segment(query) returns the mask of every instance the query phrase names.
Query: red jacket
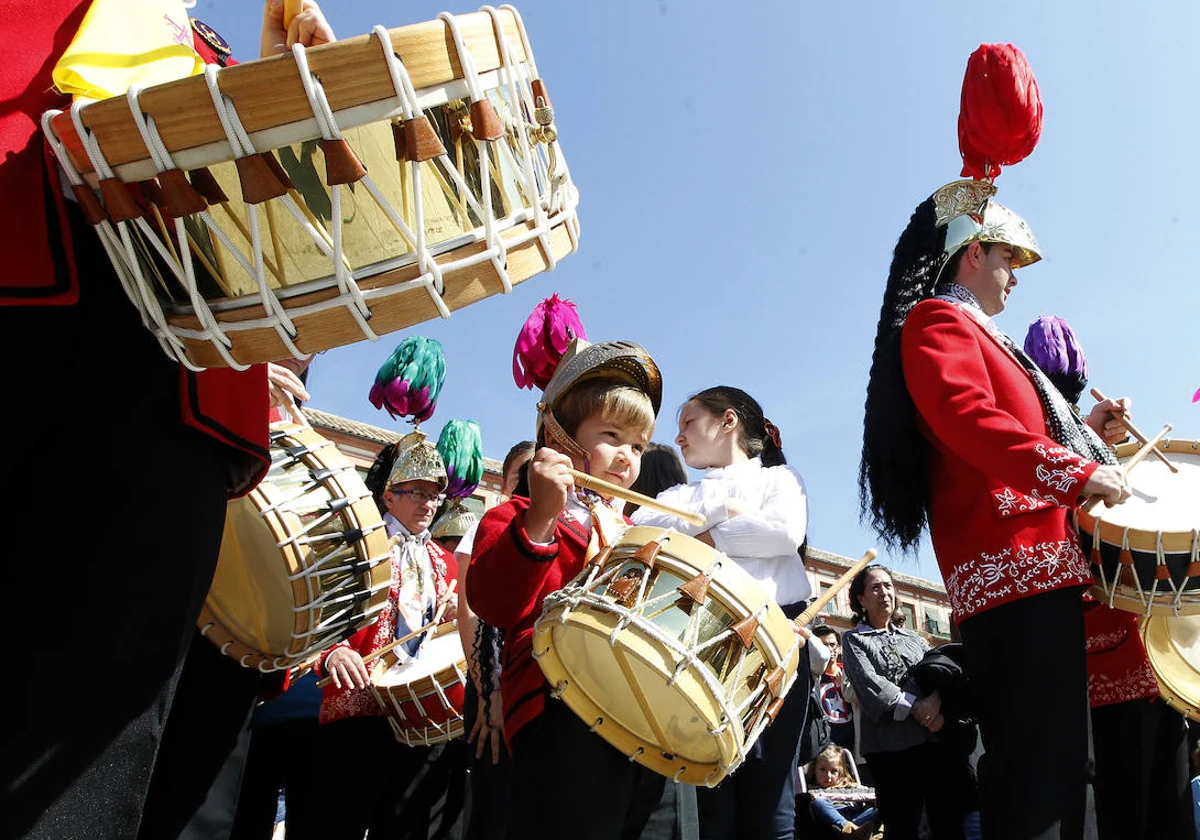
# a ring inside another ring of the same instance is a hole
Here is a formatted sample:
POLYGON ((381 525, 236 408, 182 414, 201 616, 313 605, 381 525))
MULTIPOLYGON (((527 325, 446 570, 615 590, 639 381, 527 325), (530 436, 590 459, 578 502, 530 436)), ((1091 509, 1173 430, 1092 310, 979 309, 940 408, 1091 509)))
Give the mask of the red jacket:
MULTIPOLYGON (((327 675, 324 669, 325 660, 336 648, 351 647, 364 657, 394 640, 396 635, 400 581, 399 549, 393 546, 391 564, 391 582, 388 601, 374 622, 361 629, 346 640, 323 651, 314 666, 314 671, 320 678, 327 675)), ((324 687, 319 715, 319 723, 323 724, 349 717, 364 716, 379 716, 384 714, 370 688, 360 689, 348 688, 338 689, 331 683, 324 687)), ((435 541, 429 540, 426 545, 433 566, 435 594, 439 601, 444 597, 450 585, 457 577, 457 561, 435 541)))
MULTIPOLYGON (((7 264, 0 280, 0 306, 70 306, 79 300, 79 280, 67 210, 56 168, 40 130, 40 114, 51 108, 68 108, 71 100, 55 91, 50 77, 56 60, 72 41, 91 0, 0 0, 0 41, 5 47, 5 68, 0 77, 0 171, 0 228, 7 264)), ((266 365, 257 365, 242 373, 226 369, 193 373, 180 366, 180 415, 185 422, 231 448, 229 495, 242 495, 256 485, 269 466, 266 365)))
POLYGON ((902 357, 906 384, 918 411, 918 424, 932 448, 929 458, 931 497, 929 524, 933 545, 956 619, 960 621, 1002 604, 1045 591, 1091 583, 1090 570, 1067 516, 1097 465, 1058 445, 1048 434, 1044 410, 1027 371, 991 333, 960 305, 931 298, 916 305, 909 314, 902 333, 902 357))
POLYGON ((1089 700, 1092 708, 1123 702, 1159 697, 1159 689, 1139 629, 1138 616, 1131 612, 1110 608, 1090 597, 1085 598, 1085 620, 1089 700))
POLYGON ((591 531, 560 513, 555 530, 555 542, 549 546, 534 545, 530 540, 524 526, 524 515, 529 505, 529 499, 514 498, 486 512, 479 524, 474 544, 467 586, 467 596, 471 607, 483 621, 505 630, 501 683, 505 721, 505 734, 510 744, 517 731, 544 710, 548 689, 545 678, 531 654, 534 622, 542 615, 544 598, 574 578, 584 566, 591 531))

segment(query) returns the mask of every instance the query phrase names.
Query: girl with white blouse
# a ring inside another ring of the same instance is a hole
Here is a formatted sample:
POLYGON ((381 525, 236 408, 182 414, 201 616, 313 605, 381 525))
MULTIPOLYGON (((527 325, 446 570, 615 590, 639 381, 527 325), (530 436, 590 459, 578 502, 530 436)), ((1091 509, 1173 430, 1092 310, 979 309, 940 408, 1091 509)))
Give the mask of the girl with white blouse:
MULTIPOLYGON (((807 518, 807 499, 803 480, 797 471, 786 464, 778 428, 765 418, 760 404, 741 389, 719 385, 694 395, 680 408, 677 444, 689 468, 707 471, 700 480, 663 491, 657 498, 673 507, 702 514, 708 523, 701 528, 666 514, 643 507, 633 514, 635 524, 670 528, 703 541, 731 558, 756 579, 790 618, 799 614, 812 593, 803 563, 807 518)), ((715 788, 698 788, 701 838, 793 838, 795 815, 795 771, 811 680, 809 669, 803 667, 778 717, 753 746, 744 765, 715 788)))

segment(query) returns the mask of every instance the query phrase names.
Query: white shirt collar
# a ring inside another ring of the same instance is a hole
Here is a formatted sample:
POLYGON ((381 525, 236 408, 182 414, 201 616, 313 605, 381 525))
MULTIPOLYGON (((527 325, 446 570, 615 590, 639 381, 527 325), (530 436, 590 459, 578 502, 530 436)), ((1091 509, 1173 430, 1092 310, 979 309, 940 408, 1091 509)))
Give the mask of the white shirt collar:
POLYGON ((383 520, 385 524, 386 532, 389 537, 393 537, 398 535, 405 539, 424 544, 431 538, 431 533, 427 528, 418 534, 414 534, 406 527, 394 516, 389 512, 384 514, 383 520))
POLYGON ((705 478, 731 478, 746 477, 762 469, 761 456, 756 456, 745 461, 736 462, 724 467, 712 468, 706 472, 705 478))

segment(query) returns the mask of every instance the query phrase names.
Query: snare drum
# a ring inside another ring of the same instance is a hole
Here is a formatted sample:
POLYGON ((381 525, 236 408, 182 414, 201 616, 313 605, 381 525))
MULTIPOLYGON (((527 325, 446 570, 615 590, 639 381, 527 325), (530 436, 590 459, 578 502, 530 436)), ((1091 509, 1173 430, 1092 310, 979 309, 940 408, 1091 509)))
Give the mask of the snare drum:
POLYGON ((330 442, 306 425, 278 424, 271 429, 271 466, 267 477, 246 497, 229 503, 217 570, 198 622, 202 632, 226 654, 265 672, 300 666, 372 621, 387 601, 391 579, 390 547, 379 511, 353 464, 330 442))
POLYGON ((1168 704, 1193 720, 1200 721, 1200 614, 1182 617, 1153 616, 1142 620, 1143 639, 1152 668, 1158 681, 1161 695, 1168 704))
POLYGON ((619 751, 660 774, 694 785, 714 785, 743 761, 748 749, 779 710, 796 674, 800 650, 792 624, 754 580, 732 560, 695 539, 673 532, 645 526, 627 528, 611 548, 601 552, 572 583, 545 598, 543 614, 535 626, 533 654, 552 686, 552 692, 619 751))
POLYGON ((421 644, 417 657, 401 663, 395 650, 383 654, 373 666, 371 676, 372 691, 388 718, 398 741, 409 746, 433 745, 464 736, 463 712, 467 669, 456 622, 448 622, 441 625, 421 644))
POLYGON ((203 75, 44 115, 43 127, 83 209, 99 233, 127 292, 167 352, 190 367, 243 365, 312 353, 441 317, 550 269, 577 246, 577 193, 558 144, 553 115, 521 18, 511 7, 483 11, 389 31, 377 26, 371 35, 224 68, 209 66, 203 75))
MULTIPOLYGON (((1096 597, 1110 606, 1146 615, 1200 615, 1200 442, 1185 440, 1164 440, 1159 447, 1179 472, 1173 473, 1159 460, 1146 457, 1128 475, 1133 494, 1126 502, 1111 509, 1099 504, 1087 513, 1079 511, 1078 526, 1082 547, 1090 556, 1096 581, 1096 597)), ((1118 460, 1131 457, 1140 445, 1132 442, 1117 447, 1118 460)))

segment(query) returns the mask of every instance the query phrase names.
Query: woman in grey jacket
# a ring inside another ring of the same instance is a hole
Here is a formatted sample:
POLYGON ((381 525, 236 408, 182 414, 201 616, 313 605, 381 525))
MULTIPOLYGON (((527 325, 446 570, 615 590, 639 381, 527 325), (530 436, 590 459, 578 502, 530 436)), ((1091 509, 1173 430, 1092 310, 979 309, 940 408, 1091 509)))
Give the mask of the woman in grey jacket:
POLYGON ((843 636, 843 663, 861 711, 859 747, 874 778, 879 810, 890 840, 917 840, 922 804, 926 807, 934 840, 960 840, 964 835, 965 803, 970 800, 970 780, 959 758, 950 747, 940 742, 936 734, 944 724, 938 693, 917 699, 915 685, 908 677, 909 668, 921 660, 930 647, 918 633, 896 625, 896 599, 890 570, 880 565, 872 565, 859 574, 850 585, 850 603, 859 624, 843 636))

